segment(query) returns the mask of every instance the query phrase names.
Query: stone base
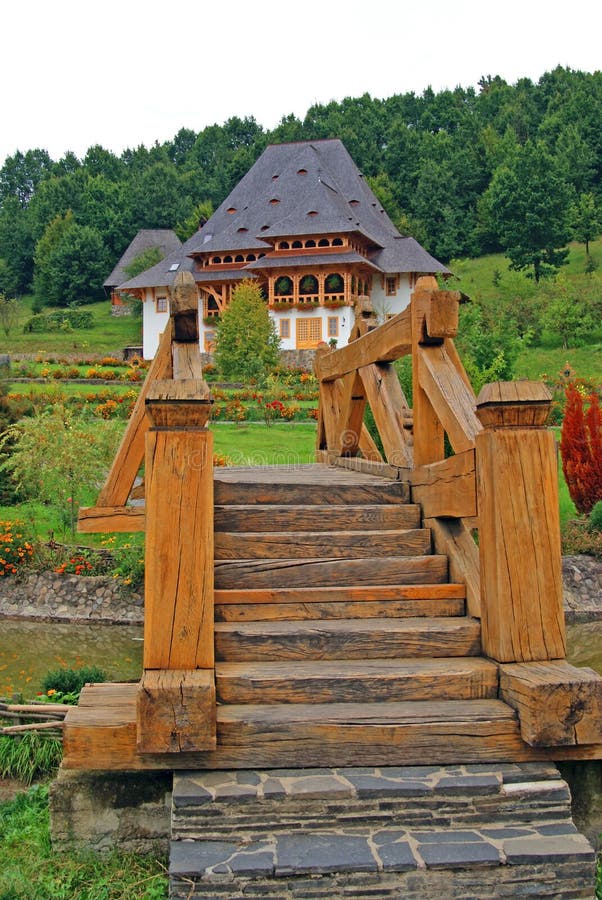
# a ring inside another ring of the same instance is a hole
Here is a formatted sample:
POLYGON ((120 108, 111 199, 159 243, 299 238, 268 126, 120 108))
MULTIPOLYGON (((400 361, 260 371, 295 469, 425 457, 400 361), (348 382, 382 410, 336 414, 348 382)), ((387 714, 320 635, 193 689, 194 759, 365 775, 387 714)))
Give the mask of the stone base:
POLYGON ((233 900, 250 896, 275 900, 307 900, 311 898, 401 898, 420 900, 521 897, 593 898, 595 851, 571 821, 569 789, 554 766, 545 764, 397 767, 175 773, 170 858, 170 900, 233 900))
POLYGON ((58 777, 51 785, 50 794, 51 836, 54 849, 103 851, 116 848, 136 853, 167 852, 169 842, 172 781, 172 773, 159 771, 130 773, 87 773, 78 771, 60 770, 58 777))

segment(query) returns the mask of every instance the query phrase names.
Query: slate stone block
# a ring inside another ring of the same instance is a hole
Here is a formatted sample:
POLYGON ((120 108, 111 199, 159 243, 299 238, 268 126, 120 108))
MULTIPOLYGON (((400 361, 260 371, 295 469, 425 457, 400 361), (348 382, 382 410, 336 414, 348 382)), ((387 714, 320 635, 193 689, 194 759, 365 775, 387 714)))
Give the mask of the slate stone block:
POLYGON ((358 872, 376 870, 376 863, 365 837, 333 833, 288 833, 277 835, 276 875, 287 875, 294 874, 344 872, 354 871, 358 872))
POLYGON ((567 862, 575 860, 594 863, 595 854, 593 849, 585 837, 579 834, 566 835, 538 836, 522 839, 523 838, 510 839, 504 842, 503 849, 508 865, 530 864, 531 865, 548 862, 567 862))
POLYGON ((427 866, 431 868, 455 868, 473 866, 496 865, 500 864, 500 853, 493 845, 486 842, 452 843, 452 842, 441 841, 434 843, 423 843, 419 845, 418 851, 427 866))

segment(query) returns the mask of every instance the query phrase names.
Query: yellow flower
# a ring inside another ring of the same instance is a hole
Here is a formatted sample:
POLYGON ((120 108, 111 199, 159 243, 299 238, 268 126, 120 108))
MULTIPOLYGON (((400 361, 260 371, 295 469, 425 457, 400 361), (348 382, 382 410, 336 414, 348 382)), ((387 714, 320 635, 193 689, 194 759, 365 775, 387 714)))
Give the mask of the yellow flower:
POLYGON ((54 695, 58 692, 54 689, 49 689, 47 692, 47 696, 49 696, 49 697, 54 695))

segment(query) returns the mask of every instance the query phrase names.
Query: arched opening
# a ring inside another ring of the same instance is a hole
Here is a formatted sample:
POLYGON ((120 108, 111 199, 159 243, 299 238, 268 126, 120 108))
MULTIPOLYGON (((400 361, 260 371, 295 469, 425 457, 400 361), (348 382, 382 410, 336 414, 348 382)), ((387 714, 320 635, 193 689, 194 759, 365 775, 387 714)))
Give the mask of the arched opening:
POLYGON ((311 239, 310 239, 305 242, 305 247, 308 248, 315 248, 316 244, 315 240, 311 239))
POLYGON ((330 242, 327 238, 323 238, 318 241, 318 247, 326 247, 330 246, 330 242))
POLYGON ((301 249, 302 247, 302 242, 298 240, 294 240, 296 241, 293 241, 291 247, 294 249, 301 249))
POLYGON ((337 237, 338 238, 334 238, 332 242, 332 246, 343 246, 343 241, 342 239, 337 237))
POLYGON ((274 293, 276 297, 289 296, 293 293, 293 284, 292 279, 288 276, 281 276, 276 280, 274 293))
POLYGON ((325 284, 325 294, 338 294, 343 292, 344 288, 344 279, 339 273, 331 273, 326 277, 325 284))
POLYGON ((306 275, 301 278, 299 289, 299 294, 304 296, 309 295, 316 295, 319 291, 319 286, 318 279, 313 275, 306 275))

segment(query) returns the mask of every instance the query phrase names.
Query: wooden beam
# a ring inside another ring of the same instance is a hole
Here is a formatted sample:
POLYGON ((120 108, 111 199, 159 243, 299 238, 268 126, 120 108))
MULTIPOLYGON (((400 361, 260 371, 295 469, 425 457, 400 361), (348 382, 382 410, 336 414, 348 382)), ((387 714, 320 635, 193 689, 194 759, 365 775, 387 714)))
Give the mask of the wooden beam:
POLYGON ((172 354, 173 378, 177 380, 190 379, 200 380, 203 376, 202 369, 202 364, 198 344, 190 342, 182 342, 174 341, 172 345, 172 354))
POLYGON ((343 348, 326 353, 315 360, 316 375, 321 382, 331 382, 361 367, 377 362, 392 361, 411 352, 411 331, 409 310, 405 310, 378 327, 353 341, 343 348))
POLYGON ((403 467, 412 465, 412 450, 410 445, 409 436, 404 427, 404 414, 409 413, 409 407, 400 384, 399 379, 391 363, 375 363, 358 370, 383 446, 387 462, 391 465, 403 467))
MULTIPOLYGON (((491 423, 476 438, 483 642, 485 653, 500 662, 523 662, 565 658, 566 642, 562 592, 557 460, 554 435, 543 427, 498 424, 506 418, 502 409, 498 413, 489 405, 485 417, 491 423)), ((510 390, 501 393, 513 404, 510 390)))
POLYGON ((432 463, 444 459, 444 431, 436 411, 425 389, 426 374, 421 344, 425 333, 425 309, 430 304, 432 295, 438 288, 435 277, 423 277, 418 280, 416 289, 412 295, 410 309, 411 317, 413 411, 413 449, 414 465, 418 466, 432 463))
POLYGON ((213 435, 205 429, 163 430, 149 431, 147 439, 144 666, 149 669, 188 669, 213 667, 213 435))
POLYGON ((447 555, 449 562, 449 581, 463 583, 466 589, 467 611, 469 615, 477 618, 481 616, 481 592, 478 548, 472 535, 463 522, 457 519, 429 518, 424 517, 423 526, 431 528, 433 541, 435 549, 438 554, 447 555))
POLYGON ((362 428, 367 400, 362 380, 357 372, 345 376, 343 394, 341 402, 340 431, 338 441, 341 456, 355 457, 359 450, 362 428))
POLYGON ((383 458, 365 423, 364 423, 361 430, 359 448, 362 454, 363 460, 379 464, 383 464, 383 458))
POLYGON ((145 506, 134 507, 122 506, 120 507, 101 507, 79 508, 78 531, 82 533, 114 532, 125 533, 143 532, 145 528, 145 506))
POLYGON ((473 448, 440 462, 415 468, 409 472, 412 501, 421 504, 424 516, 428 518, 441 517, 451 517, 455 518, 472 517, 477 516, 475 453, 473 448))
POLYGON ((145 411, 145 402, 150 385, 157 379, 172 378, 172 357, 171 353, 172 333, 172 324, 170 319, 161 337, 158 350, 148 371, 116 455, 104 485, 99 494, 96 507, 120 507, 125 506, 144 457, 145 436, 149 426, 145 411))
POLYGON ((562 660, 500 665, 500 697, 518 712, 522 739, 532 747, 547 747, 602 743, 602 677, 590 668, 577 668, 562 660))
POLYGON ((199 331, 198 316, 198 292, 192 273, 184 270, 179 272, 175 277, 170 300, 170 313, 173 324, 173 337, 176 342, 190 342, 197 345, 196 349, 198 354, 199 331))
POLYGON ((177 753, 216 749, 216 703, 214 670, 145 670, 139 686, 136 699, 137 713, 137 752, 142 753, 177 753))
POLYGON ((449 357, 444 345, 439 346, 422 346, 418 348, 421 386, 425 392, 455 452, 459 453, 473 447, 476 435, 483 429, 475 413, 475 397, 449 357))

